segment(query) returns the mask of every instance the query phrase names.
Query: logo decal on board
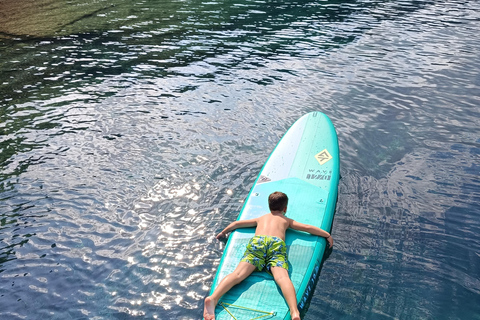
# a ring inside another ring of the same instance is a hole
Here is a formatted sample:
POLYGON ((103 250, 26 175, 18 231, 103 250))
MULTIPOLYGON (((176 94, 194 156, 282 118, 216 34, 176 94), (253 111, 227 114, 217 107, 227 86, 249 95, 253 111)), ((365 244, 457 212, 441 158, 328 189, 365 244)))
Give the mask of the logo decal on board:
POLYGON ((325 148, 324 150, 319 153, 316 155, 315 156, 316 160, 321 164, 319 165, 323 165, 327 162, 333 158, 325 148))
POLYGON ((262 174, 258 180, 257 184, 268 182, 269 182, 272 180, 268 177, 263 175, 262 174))
POLYGON ((322 170, 308 169, 309 173, 306 175, 306 179, 311 180, 331 180, 332 172, 332 170, 328 170, 320 169, 322 170))

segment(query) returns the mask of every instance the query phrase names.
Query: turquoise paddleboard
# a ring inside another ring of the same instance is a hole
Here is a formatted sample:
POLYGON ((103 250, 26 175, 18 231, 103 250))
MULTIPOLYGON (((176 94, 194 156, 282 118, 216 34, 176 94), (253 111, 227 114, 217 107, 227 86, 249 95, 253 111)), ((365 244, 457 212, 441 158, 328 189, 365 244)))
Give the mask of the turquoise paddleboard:
MULTIPOLYGON (((268 197, 272 192, 279 191, 286 193, 289 198, 287 216, 299 222, 314 225, 327 231, 331 230, 336 205, 339 176, 339 150, 337 137, 334 126, 328 117, 320 112, 313 112, 303 116, 287 131, 266 162, 252 188, 239 215, 238 220, 253 219, 269 212, 268 197)), ((271 275, 264 271, 260 272, 256 271, 240 284, 234 287, 222 297, 216 308, 216 319, 291 319, 288 307, 279 288, 271 275)), ((307 301, 313 292, 315 283, 319 273, 324 252, 328 244, 324 238, 288 229, 286 236, 287 249, 290 267, 289 273, 297 294, 297 299, 300 312, 305 312, 307 301)), ((212 292, 223 278, 236 268, 244 252, 248 241, 254 234, 254 228, 236 230, 230 235, 212 286, 212 292)))

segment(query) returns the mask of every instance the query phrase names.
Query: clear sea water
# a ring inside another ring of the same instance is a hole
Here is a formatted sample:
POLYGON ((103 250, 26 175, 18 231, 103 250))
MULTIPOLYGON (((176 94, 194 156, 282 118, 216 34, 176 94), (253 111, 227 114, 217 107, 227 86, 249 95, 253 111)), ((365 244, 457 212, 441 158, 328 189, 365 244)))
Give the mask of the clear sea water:
POLYGON ((224 245, 213 236, 236 217, 261 167, 286 130, 303 114, 317 110, 326 113, 337 127, 341 152, 341 180, 333 232, 335 247, 325 263, 305 319, 480 319, 480 2, 464 0, 335 1, 275 0, 190 1, 60 0, 18 1, 4 0, 0 6, 0 319, 201 319, 204 296, 208 294, 224 245))

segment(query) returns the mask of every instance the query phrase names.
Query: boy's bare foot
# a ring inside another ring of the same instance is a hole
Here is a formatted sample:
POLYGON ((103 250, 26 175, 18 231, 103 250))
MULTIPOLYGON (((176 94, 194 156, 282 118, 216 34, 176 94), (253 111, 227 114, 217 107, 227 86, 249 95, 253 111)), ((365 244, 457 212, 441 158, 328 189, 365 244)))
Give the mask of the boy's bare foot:
POLYGON ((204 302, 204 312, 203 316, 205 320, 211 320, 215 319, 215 311, 216 303, 211 297, 207 297, 204 302))
POLYGON ((292 313, 291 315, 291 319, 294 320, 301 320, 300 315, 297 311, 296 313, 292 313))

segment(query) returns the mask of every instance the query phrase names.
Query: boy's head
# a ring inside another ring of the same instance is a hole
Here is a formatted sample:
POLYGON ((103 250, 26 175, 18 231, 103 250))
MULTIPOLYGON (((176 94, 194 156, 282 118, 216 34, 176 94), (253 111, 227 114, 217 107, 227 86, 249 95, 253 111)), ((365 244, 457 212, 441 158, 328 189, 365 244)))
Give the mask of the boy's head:
POLYGON ((286 194, 282 192, 276 191, 278 192, 274 192, 269 196, 268 200, 269 206, 270 211, 284 211, 288 204, 288 198, 286 194))

